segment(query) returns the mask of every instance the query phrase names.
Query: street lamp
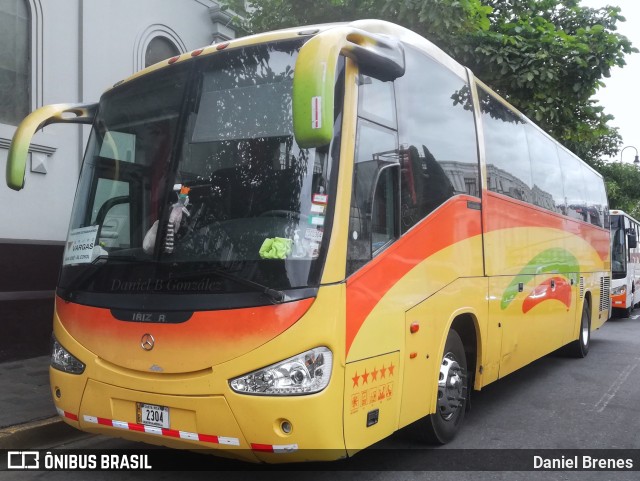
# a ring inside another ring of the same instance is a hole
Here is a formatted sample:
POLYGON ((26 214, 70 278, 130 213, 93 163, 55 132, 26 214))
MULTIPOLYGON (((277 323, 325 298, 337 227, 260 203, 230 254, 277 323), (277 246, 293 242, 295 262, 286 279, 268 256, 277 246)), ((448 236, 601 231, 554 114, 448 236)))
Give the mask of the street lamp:
POLYGON ((638 151, 636 147, 632 146, 625 146, 621 151, 621 158, 620 160, 622 164, 622 155, 625 150, 629 148, 630 148, 634 149, 636 153, 633 163, 636 168, 640 167, 640 159, 638 155, 638 151))

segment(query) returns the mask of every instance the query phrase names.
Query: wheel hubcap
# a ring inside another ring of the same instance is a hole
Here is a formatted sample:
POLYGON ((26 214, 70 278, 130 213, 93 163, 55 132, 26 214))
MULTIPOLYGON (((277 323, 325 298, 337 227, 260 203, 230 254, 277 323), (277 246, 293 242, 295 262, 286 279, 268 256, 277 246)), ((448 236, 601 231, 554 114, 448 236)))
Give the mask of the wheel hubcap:
POLYGON ((589 329, 588 322, 586 322, 586 319, 583 319, 582 330, 582 342, 585 347, 588 345, 590 333, 589 329))
POLYGON ((466 373, 451 353, 447 353, 444 357, 440 369, 438 388, 438 410, 443 419, 450 420, 458 411, 463 405, 466 395, 466 373))

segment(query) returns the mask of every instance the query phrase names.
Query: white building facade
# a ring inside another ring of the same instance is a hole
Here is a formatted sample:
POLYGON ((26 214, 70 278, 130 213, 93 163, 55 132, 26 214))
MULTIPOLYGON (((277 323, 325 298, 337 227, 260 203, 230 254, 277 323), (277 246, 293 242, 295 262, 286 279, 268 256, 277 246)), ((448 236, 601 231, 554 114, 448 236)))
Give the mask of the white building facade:
MULTIPOLYGON (((0 169, 4 174, 9 145, 18 123, 30 112, 44 105, 58 103, 94 103, 104 90, 120 80, 157 61, 235 36, 230 15, 221 10, 217 2, 208 0, 0 0, 0 169)), ((0 185, 0 304, 0 360, 16 357, 9 351, 22 350, 22 356, 39 353, 48 342, 55 287, 76 186, 89 131, 88 127, 58 124, 47 127, 35 136, 31 149, 23 191, 11 191, 3 181, 0 185)))

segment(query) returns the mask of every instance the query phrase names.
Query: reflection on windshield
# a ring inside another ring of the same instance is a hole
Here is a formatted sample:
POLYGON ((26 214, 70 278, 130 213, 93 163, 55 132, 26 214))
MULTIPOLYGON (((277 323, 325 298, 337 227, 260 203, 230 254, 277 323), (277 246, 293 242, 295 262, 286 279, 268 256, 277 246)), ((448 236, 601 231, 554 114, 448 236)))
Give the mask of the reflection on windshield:
POLYGON ((327 239, 332 198, 331 192, 331 166, 335 163, 338 149, 300 149, 292 136, 291 89, 299 40, 225 52, 167 68, 115 89, 103 96, 81 176, 68 237, 60 287, 92 292, 158 293, 187 291, 208 293, 249 291, 249 281, 279 290, 318 285, 327 239), (80 287, 72 281, 82 269, 100 269, 100 273, 85 277, 91 280, 80 287), (141 262, 117 261, 115 255, 133 257, 141 262), (104 263, 91 263, 98 256, 109 259, 104 263), (190 282, 175 282, 189 277, 190 282))
POLYGON ((624 225, 624 217, 620 216, 611 216, 611 240, 612 272, 620 274, 624 277, 626 274, 627 249, 626 248, 626 233, 624 225))

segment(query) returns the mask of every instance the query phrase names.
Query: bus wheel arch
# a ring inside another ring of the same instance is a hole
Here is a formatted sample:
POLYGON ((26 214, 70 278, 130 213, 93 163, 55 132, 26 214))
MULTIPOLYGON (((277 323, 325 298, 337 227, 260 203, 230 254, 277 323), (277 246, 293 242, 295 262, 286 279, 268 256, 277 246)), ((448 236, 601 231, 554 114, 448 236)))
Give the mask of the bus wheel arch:
POLYGON ((464 347, 469 377, 469 390, 473 389, 477 367, 480 363, 481 353, 481 347, 479 330, 479 326, 477 320, 473 314, 467 313, 457 315, 451 324, 450 329, 454 329, 460 337, 464 347))
POLYGON ((463 314, 456 317, 453 321, 448 332, 440 364, 436 406, 436 412, 426 417, 423 421, 426 440, 433 444, 445 444, 453 439, 461 427, 465 413, 468 409, 475 370, 477 365, 478 341, 476 322, 471 314, 463 314))

